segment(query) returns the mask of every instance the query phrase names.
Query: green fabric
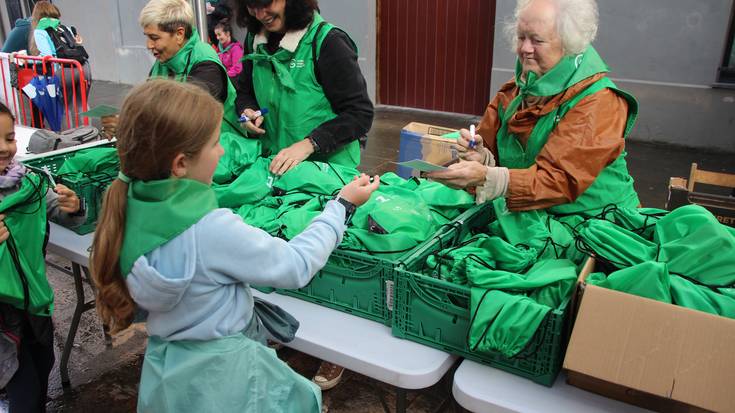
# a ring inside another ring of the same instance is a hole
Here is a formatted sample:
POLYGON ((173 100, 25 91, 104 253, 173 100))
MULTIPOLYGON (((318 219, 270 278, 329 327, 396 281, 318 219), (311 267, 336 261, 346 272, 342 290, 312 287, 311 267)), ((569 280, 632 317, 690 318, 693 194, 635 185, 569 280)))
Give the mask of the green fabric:
POLYGON ((32 315, 51 316, 53 309, 53 292, 46 277, 43 246, 46 233, 46 201, 45 196, 48 189, 46 182, 37 174, 30 172, 23 177, 19 190, 0 199, 0 214, 5 214, 4 223, 12 236, 0 244, 0 301, 24 310, 25 295, 22 282, 11 255, 11 248, 17 252, 18 261, 28 283, 28 310, 32 315))
POLYGON ((345 185, 353 180, 360 173, 353 167, 348 167, 337 164, 310 161, 306 161, 297 165, 275 180, 272 186, 285 193, 300 192, 308 193, 318 195, 334 195, 345 185))
POLYGON ((698 282, 712 286, 730 287, 735 283, 735 235, 725 226, 719 223, 714 215, 699 205, 689 205, 678 208, 659 220, 656 226, 654 240, 661 245, 658 260, 667 262, 669 270, 672 274, 686 275, 698 282))
MULTIPOLYGON (((312 56, 312 43, 316 42, 317 57, 324 38, 335 27, 327 23, 319 30, 319 26, 324 21, 318 13, 314 13, 314 18, 294 52, 280 48, 272 55, 267 52, 264 44, 253 47, 252 35, 248 47, 255 52, 243 57, 253 62, 253 83, 257 100, 262 107, 267 107, 270 111, 264 118, 263 128, 266 132, 258 137, 262 144, 265 155, 275 155, 281 150, 309 136, 314 129, 336 117, 322 87, 317 80, 315 74, 315 62, 312 56)), ((360 162, 360 150, 358 141, 353 141, 329 155, 314 154, 308 159, 338 164, 355 168, 360 162)))
POLYGON ((145 182, 138 180, 133 181, 128 188, 124 238, 120 258, 121 273, 127 277, 135 261, 141 256, 153 250, 174 238, 196 223, 207 214, 218 207, 215 195, 209 186, 195 180, 170 178, 169 179, 145 182))
POLYGON ((679 276, 671 276, 671 294, 674 303, 681 306, 722 316, 735 319, 735 297, 732 293, 732 289, 722 289, 726 291, 716 291, 696 284, 679 276))
POLYGON ((65 160, 57 172, 57 175, 61 176, 66 179, 78 180, 91 174, 106 174, 112 177, 116 176, 119 170, 120 163, 116 148, 112 147, 106 147, 104 148, 94 148, 86 149, 75 152, 75 155, 65 160))
MULTIPOLYGON (((225 75, 227 85, 227 96, 223 105, 223 120, 221 126, 221 144, 224 149, 224 154, 214 174, 213 183, 226 183, 237 177, 242 168, 250 164, 261 151, 261 142, 256 139, 245 139, 246 133, 239 123, 239 119, 235 109, 236 89, 225 75)), ((171 78, 180 82, 188 82, 189 75, 193 67, 202 62, 212 62, 218 65, 221 71, 226 75, 226 71, 217 54, 210 45, 201 41, 196 30, 194 30, 192 36, 172 58, 165 62, 156 60, 149 74, 149 78, 171 78)))
POLYGON ((645 261, 652 261, 656 259, 658 247, 654 242, 645 239, 639 235, 618 226, 611 222, 603 220, 591 219, 584 223, 579 230, 578 235, 580 241, 601 260, 609 262, 619 268, 624 268, 638 264, 645 261))
MULTIPOLYGON (((599 73, 606 73, 608 68, 591 45, 584 53, 574 56, 566 56, 551 70, 539 78, 531 72, 527 75, 528 79, 524 80, 521 74, 521 66, 518 60, 516 71, 516 82, 520 90, 519 95, 513 99, 507 108, 499 108, 498 113, 501 124, 497 134, 499 165, 513 169, 525 169, 531 167, 557 125, 568 111, 584 98, 604 89, 611 89, 628 101, 628 116, 624 138, 628 135, 637 118, 638 104, 632 96, 620 90, 606 77, 601 78, 574 97, 538 120, 525 146, 513 135, 508 132, 508 122, 521 105, 522 100, 528 96, 555 96, 583 80, 599 73)), ((623 207, 635 208, 640 203, 633 187, 633 179, 628 173, 624 151, 616 160, 601 172, 590 187, 573 202, 550 208, 550 212, 561 214, 584 213, 592 215, 598 212, 607 205, 614 204, 623 207)))
POLYGON ((520 295, 515 295, 500 291, 474 287, 470 289, 471 297, 471 324, 468 331, 467 342, 469 349, 474 352, 494 354, 498 352, 507 357, 515 357, 526 348, 551 308, 537 303, 530 298, 520 295))
POLYGON ((275 351, 243 335, 239 334, 215 340, 203 341, 166 341, 154 336, 149 338, 142 370, 138 399, 138 410, 149 412, 311 412, 317 413, 321 411, 321 392, 312 382, 295 372, 276 356, 275 351))
MULTIPOLYGON (((225 208, 239 208, 244 205, 251 204, 255 204, 270 194, 272 190, 269 170, 270 160, 266 158, 257 158, 251 165, 238 174, 238 175, 232 182, 219 184, 213 183, 212 188, 216 196, 219 206, 225 208)), ((223 165, 222 160, 218 165, 223 165)))
POLYGON ((45 17, 40 19, 36 27, 36 30, 45 30, 48 28, 52 28, 56 31, 60 24, 60 20, 55 18, 45 17))
POLYGON ((601 273, 592 274, 587 278, 586 282, 590 284, 664 302, 672 303, 670 276, 666 264, 652 261, 648 261, 620 270, 616 271, 607 276, 601 273))

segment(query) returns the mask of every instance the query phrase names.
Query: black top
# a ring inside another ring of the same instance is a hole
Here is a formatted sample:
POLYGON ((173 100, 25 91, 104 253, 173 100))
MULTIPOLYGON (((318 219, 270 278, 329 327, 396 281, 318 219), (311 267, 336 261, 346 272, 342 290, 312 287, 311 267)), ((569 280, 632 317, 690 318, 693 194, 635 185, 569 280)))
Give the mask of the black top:
MULTIPOLYGON (((340 30, 332 30, 325 36, 316 66, 317 80, 321 85, 334 113, 337 117, 318 126, 308 135, 315 141, 319 148, 318 152, 324 154, 331 153, 351 142, 359 139, 363 145, 373 120, 373 105, 368 95, 366 82, 357 63, 357 56, 347 35, 340 30)), ((252 61, 244 60, 243 69, 236 82, 237 96, 236 103, 237 117, 247 108, 256 110, 260 108, 255 95, 252 76, 253 68, 252 61)), ((266 47, 267 53, 276 53, 283 34, 269 33, 266 47)), ((245 44, 246 54, 249 46, 245 44)))
POLYGON ((226 73, 217 63, 209 61, 204 61, 193 66, 189 74, 187 81, 189 83, 197 84, 205 89, 211 95, 224 104, 227 97, 228 88, 227 87, 228 78, 226 73))

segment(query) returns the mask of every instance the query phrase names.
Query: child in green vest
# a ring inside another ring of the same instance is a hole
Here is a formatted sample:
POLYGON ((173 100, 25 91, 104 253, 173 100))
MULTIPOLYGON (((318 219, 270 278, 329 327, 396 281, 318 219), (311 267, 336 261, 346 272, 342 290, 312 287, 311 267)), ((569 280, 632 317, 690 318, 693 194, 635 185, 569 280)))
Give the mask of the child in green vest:
POLYGON ((37 174, 30 171, 14 159, 17 149, 14 128, 14 116, 6 106, 0 103, 0 388, 6 388, 11 412, 45 412, 48 377, 54 363, 52 312, 53 308, 53 292, 46 279, 44 255, 47 217, 53 217, 67 225, 78 225, 84 222, 84 214, 79 214, 80 200, 74 192, 60 184, 50 189, 46 180, 37 174))
POLYGON ((98 289, 97 308, 104 322, 115 332, 130 326, 136 306, 148 312, 146 325, 149 336, 138 396, 138 411, 173 412, 200 411, 320 411, 322 395, 316 385, 297 374, 276 357, 275 351, 263 345, 267 318, 258 316, 259 303, 255 303, 249 285, 296 288, 306 285, 340 243, 347 219, 356 207, 366 202, 379 183, 364 175, 347 184, 302 233, 287 242, 248 225, 230 210, 218 207, 210 182, 223 151, 218 139, 223 106, 198 86, 158 79, 136 87, 125 100, 121 112, 117 146, 122 170, 107 192, 92 249, 91 270, 98 289))

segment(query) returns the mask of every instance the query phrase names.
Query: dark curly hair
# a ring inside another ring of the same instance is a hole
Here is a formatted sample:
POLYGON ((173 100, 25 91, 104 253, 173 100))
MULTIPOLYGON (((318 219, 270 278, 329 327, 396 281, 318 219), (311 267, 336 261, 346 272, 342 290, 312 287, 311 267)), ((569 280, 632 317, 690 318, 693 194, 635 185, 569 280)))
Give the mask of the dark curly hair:
MULTIPOLYGON (((319 12, 318 0, 286 0, 285 13, 285 31, 300 30, 305 28, 312 22, 314 11, 319 12)), ((248 11, 248 7, 266 7, 272 3, 272 0, 230 0, 233 9, 235 10, 236 20, 239 25, 246 28, 248 32, 256 34, 260 32, 263 26, 255 17, 250 15, 248 11)))

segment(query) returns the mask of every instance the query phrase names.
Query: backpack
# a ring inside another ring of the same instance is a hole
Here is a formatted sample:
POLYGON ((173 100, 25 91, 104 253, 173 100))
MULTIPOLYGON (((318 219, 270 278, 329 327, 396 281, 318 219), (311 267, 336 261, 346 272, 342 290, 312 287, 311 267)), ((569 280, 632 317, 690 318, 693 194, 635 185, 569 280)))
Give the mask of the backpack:
POLYGON ((58 133, 43 129, 39 129, 32 134, 26 152, 36 154, 46 152, 78 145, 85 143, 98 138, 99 132, 96 127, 88 126, 85 126, 77 128, 71 129, 58 133))
POLYGON ((59 25, 58 29, 46 28, 46 31, 49 35, 53 43, 56 50, 56 54, 57 58, 75 60, 82 64, 86 62, 89 57, 88 54, 83 46, 76 43, 74 36, 66 26, 59 25))

